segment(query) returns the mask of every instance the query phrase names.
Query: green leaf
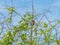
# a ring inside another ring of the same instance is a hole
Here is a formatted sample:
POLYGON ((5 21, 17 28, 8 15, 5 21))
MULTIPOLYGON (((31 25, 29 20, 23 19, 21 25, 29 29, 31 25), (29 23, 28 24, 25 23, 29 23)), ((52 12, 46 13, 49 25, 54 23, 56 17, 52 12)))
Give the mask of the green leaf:
POLYGON ((43 34, 45 34, 45 31, 42 29, 40 29, 40 33, 43 34))
POLYGON ((21 39, 25 41, 27 38, 26 39, 26 34, 22 34, 21 36, 20 34, 21 39))
POLYGON ((48 26, 45 21, 44 23, 44 27, 47 28, 48 26))
POLYGON ((53 25, 50 27, 53 29, 56 27, 53 25))
POLYGON ((39 45, 34 41, 33 41, 33 45, 39 45))
POLYGON ((60 24, 60 20, 56 23, 60 24))
POLYGON ((6 8, 9 12, 9 14, 13 14, 14 10, 14 8, 12 7, 8 7, 10 8, 6 8))
POLYGON ((8 17, 10 18, 7 18, 6 22, 11 23, 12 21, 12 17, 8 17))
POLYGON ((47 30, 45 31, 49 33, 51 31, 52 30, 47 30))

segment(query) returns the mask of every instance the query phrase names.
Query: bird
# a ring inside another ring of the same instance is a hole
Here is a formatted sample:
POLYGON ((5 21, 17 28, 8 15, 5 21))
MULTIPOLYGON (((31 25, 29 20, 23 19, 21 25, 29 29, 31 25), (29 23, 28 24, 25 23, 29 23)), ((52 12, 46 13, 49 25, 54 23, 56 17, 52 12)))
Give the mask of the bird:
POLYGON ((31 23, 32 27, 35 23, 35 20, 32 20, 31 23))

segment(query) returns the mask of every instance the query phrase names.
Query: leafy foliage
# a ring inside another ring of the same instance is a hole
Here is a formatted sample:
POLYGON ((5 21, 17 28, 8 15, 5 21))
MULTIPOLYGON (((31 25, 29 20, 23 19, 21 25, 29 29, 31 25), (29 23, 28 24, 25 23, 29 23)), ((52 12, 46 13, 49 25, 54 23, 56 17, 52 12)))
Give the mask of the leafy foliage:
MULTIPOLYGON (((58 40, 56 39, 57 33, 53 32, 55 28, 55 25, 49 25, 48 23, 44 22, 43 23, 41 22, 35 21, 35 17, 37 16, 32 16, 32 14, 28 13, 24 14, 24 16, 18 21, 17 25, 15 25, 11 26, 11 25, 13 22, 14 21, 12 15, 11 15, 6 19, 4 23, 8 23, 9 24, 4 26, 8 26, 7 27, 6 31, 7 30, 5 34, 3 34, 3 36, 1 37, 3 37, 0 41, 0 45, 14 45, 12 44, 17 45, 31 45, 32 42, 32 45, 50 45, 52 43, 56 44, 54 45, 59 45, 60 41, 60 40, 58 40), (32 26, 31 24, 33 18, 35 22, 36 23, 32 26), (32 36, 31 33, 31 29, 32 31, 32 36), (10 31, 9 29, 10 27, 10 31), (32 39, 31 40, 31 38, 32 38, 32 39), (15 43, 17 44, 14 44, 15 43)), ((9 12, 9 14, 13 14, 14 12, 14 8, 12 7, 8 7, 10 8, 6 8, 9 12)), ((60 21, 58 21, 58 25, 60 22, 60 21)))

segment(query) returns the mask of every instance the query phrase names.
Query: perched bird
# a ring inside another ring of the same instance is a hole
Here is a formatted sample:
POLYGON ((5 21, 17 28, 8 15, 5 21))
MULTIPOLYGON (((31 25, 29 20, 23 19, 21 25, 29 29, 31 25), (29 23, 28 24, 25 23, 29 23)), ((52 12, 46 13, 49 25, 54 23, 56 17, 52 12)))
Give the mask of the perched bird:
POLYGON ((35 23, 35 21, 33 19, 31 22, 32 27, 35 23))

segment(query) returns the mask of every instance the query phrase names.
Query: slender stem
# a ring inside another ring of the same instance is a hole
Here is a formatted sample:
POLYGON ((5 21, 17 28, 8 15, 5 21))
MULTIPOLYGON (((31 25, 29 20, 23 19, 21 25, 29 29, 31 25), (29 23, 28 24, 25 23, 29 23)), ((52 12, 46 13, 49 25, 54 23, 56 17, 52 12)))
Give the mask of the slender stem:
POLYGON ((32 26, 31 29, 31 33, 30 37, 31 43, 30 44, 32 45, 32 26))
POLYGON ((44 35, 46 39, 47 44, 50 45, 49 40, 48 41, 47 37, 45 33, 44 35))
POLYGON ((57 37, 58 33, 57 35, 57 29, 56 32, 56 41, 57 45, 59 45, 59 43, 57 37))
POLYGON ((33 0, 32 1, 32 15, 34 15, 34 9, 33 0))
MULTIPOLYGON (((32 42, 32 36, 33 32, 32 31, 33 27, 32 29, 33 25, 31 25, 31 34, 30 32, 31 36, 30 34, 31 38, 30 36, 31 44, 32 45, 33 45, 32 42)), ((31 0, 32 2, 32 18, 34 15, 34 9, 33 0, 31 0)), ((33 21, 33 18, 32 19, 33 21)))

